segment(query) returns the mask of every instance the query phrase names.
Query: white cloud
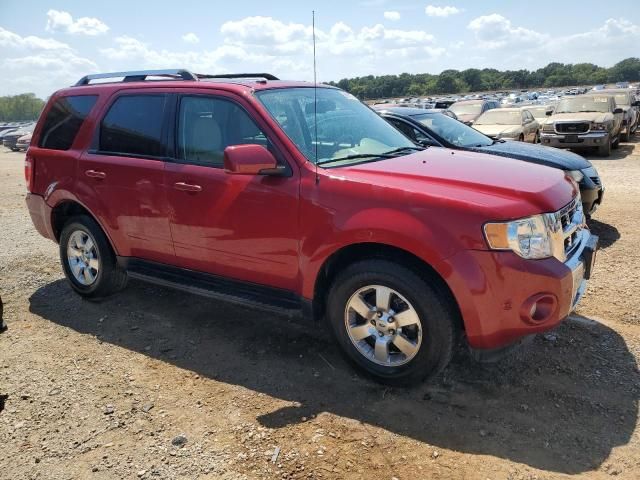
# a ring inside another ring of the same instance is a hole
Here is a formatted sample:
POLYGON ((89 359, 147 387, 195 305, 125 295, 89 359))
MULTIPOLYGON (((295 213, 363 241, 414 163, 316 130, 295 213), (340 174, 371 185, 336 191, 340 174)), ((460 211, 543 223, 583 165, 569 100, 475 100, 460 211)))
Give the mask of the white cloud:
POLYGON ((401 14, 397 11, 385 11, 384 14, 384 18, 388 20, 395 21, 396 21, 400 20, 401 16, 401 14))
POLYGON ((453 6, 441 6, 443 7, 438 6, 428 5, 425 9, 426 14, 431 17, 446 17, 457 14, 461 13, 463 10, 453 6))
POLYGON ((51 9, 47 13, 47 19, 46 30, 52 32, 63 32, 71 34, 94 36, 100 35, 105 33, 110 29, 107 25, 98 19, 93 17, 81 17, 74 21, 72 15, 68 12, 51 9))
POLYGON ((42 97, 46 97, 59 88, 73 84, 85 74, 99 69, 94 61, 80 56, 67 44, 51 39, 33 36, 24 37, 0 27, 0 45, 4 51, 0 63, 0 94, 15 94, 27 91, 33 92, 42 97))
POLYGON ((535 47, 539 47, 541 43, 547 40, 549 36, 526 28, 513 26, 510 20, 499 14, 494 13, 489 15, 478 17, 473 20, 469 23, 467 28, 474 33, 479 43, 479 47, 487 49, 497 49, 508 45, 509 47, 519 45, 535 47))
POLYGON ((191 44, 196 44, 200 42, 200 40, 198 36, 194 33, 193 32, 189 32, 182 36, 182 40, 186 43, 191 44))

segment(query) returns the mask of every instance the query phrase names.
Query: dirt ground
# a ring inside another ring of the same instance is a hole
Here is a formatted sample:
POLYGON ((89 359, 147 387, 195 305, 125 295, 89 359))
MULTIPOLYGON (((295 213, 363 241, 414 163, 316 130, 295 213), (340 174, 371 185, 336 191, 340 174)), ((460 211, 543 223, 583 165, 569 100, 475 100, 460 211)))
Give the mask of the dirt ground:
POLYGON ((0 433, 0 479, 342 479, 465 479, 640 478, 640 443, 638 421, 640 334, 640 213, 640 139, 620 147, 610 159, 593 159, 607 189, 605 202, 590 226, 601 236, 602 248, 589 289, 577 313, 552 332, 538 337, 532 344, 497 364, 479 365, 462 352, 438 380, 409 390, 386 388, 359 377, 345 364, 330 340, 316 329, 267 314, 132 281, 125 291, 101 303, 89 303, 74 295, 62 276, 55 244, 40 237, 33 228, 24 204, 23 153, 0 152, 0 285, 9 331, 0 335, 0 396, 0 433))

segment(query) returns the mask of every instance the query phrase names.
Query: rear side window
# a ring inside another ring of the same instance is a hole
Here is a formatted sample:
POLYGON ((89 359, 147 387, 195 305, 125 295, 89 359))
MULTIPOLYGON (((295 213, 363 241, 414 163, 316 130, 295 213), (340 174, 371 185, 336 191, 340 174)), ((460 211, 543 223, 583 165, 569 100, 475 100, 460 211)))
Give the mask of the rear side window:
POLYGON ((119 97, 113 104, 101 123, 99 139, 99 152, 104 153, 150 157, 164 157, 166 153, 165 144, 163 140, 163 130, 166 95, 132 95, 119 97))
POLYGON ((77 134, 85 119, 96 102, 98 97, 95 95, 90 96, 70 96, 57 99, 48 112, 45 120, 39 142, 39 147, 48 149, 61 150, 68 150, 71 146, 77 134))

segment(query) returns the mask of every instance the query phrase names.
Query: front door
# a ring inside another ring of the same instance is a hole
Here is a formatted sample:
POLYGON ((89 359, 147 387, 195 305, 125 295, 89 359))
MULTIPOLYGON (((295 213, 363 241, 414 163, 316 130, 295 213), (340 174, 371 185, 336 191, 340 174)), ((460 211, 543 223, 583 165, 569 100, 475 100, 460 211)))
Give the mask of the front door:
POLYGON ((296 290, 298 271, 298 169, 290 169, 291 176, 286 177, 235 175, 225 173, 223 166, 224 149, 228 146, 242 144, 260 144, 268 148, 282 161, 265 131, 251 117, 245 107, 228 97, 205 95, 185 95, 180 98, 176 109, 177 117, 175 163, 166 164, 165 176, 170 210, 170 224, 178 266, 235 279, 291 290, 296 290))

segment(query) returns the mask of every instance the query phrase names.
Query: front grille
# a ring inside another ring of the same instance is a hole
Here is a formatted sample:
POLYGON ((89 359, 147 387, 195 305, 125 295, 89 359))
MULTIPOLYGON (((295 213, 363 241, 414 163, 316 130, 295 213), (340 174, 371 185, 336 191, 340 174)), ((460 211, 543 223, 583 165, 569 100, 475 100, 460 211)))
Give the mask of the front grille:
POLYGON ((584 218, 582 208, 581 198, 577 195, 574 200, 558 212, 557 211, 556 217, 559 221, 561 225, 564 244, 565 259, 569 257, 575 248, 579 247, 579 237, 584 227, 584 218))
POLYGON ((576 122, 570 123, 556 123, 555 128, 557 133, 575 134, 584 133, 588 132, 590 128, 590 124, 585 122, 576 122))

